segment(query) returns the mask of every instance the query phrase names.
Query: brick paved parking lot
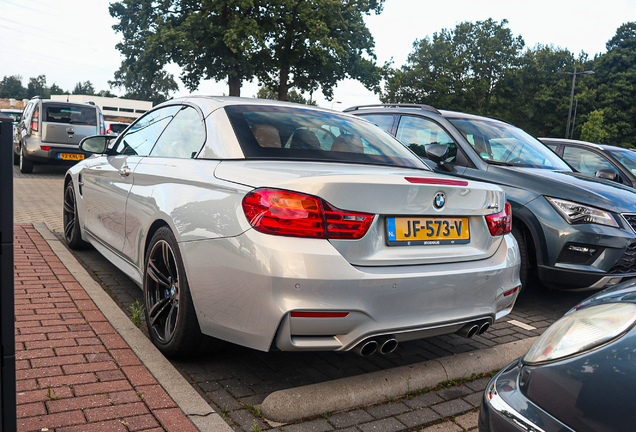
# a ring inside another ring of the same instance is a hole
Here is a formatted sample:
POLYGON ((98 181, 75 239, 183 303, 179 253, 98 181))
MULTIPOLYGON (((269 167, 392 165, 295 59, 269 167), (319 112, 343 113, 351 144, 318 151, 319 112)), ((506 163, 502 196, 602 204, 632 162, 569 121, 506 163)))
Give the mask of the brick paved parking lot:
MULTIPOLYGON (((310 353, 260 352, 229 344, 221 353, 173 363, 193 386, 236 431, 266 430, 279 427, 285 431, 372 431, 424 430, 453 431, 469 430, 476 427, 476 412, 487 377, 455 387, 411 396, 402 400, 389 400, 383 404, 343 413, 326 413, 320 417, 289 425, 270 424, 259 415, 258 406, 270 393, 278 390, 384 370, 527 338, 537 336, 572 306, 590 294, 586 293, 576 294, 550 291, 543 289, 527 289, 521 296, 512 314, 494 325, 486 334, 469 339, 451 335, 404 343, 393 353, 385 356, 377 355, 365 358, 349 353, 316 352, 310 353)), ((63 172, 46 172, 39 178, 37 167, 35 173, 27 177, 15 174, 15 221, 45 221, 50 228, 59 232, 61 228, 61 201, 63 172), (30 209, 36 204, 53 210, 48 212, 30 209)), ((137 300, 142 303, 141 290, 122 273, 94 250, 72 252, 93 276, 130 317, 134 314, 131 308, 137 300)))

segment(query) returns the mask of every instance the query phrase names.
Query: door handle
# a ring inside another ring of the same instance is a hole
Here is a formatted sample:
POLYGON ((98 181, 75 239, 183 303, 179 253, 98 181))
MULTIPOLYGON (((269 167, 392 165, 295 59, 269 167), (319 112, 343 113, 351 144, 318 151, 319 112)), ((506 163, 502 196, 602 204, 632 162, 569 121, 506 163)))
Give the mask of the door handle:
POLYGON ((131 171, 130 170, 128 166, 124 165, 119 171, 120 176, 125 177, 129 176, 131 171))

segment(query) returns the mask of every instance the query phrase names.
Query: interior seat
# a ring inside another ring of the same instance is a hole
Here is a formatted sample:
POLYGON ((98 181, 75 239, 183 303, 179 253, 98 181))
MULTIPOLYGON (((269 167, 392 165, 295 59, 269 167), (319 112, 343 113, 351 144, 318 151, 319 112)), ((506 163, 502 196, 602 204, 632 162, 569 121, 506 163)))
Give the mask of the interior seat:
POLYGON ((251 129, 254 136, 261 147, 274 148, 281 148, 281 141, 280 136, 278 130, 274 127, 270 125, 254 125, 251 129))
POLYGON ((297 129, 293 134, 291 140, 289 148, 294 149, 302 149, 319 150, 321 149, 319 141, 316 135, 312 131, 305 129, 297 129))

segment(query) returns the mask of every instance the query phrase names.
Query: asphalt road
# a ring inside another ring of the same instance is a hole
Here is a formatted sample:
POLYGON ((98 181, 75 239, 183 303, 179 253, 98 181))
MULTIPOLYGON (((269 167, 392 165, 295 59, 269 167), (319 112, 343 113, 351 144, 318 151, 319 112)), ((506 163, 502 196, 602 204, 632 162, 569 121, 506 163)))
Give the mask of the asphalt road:
MULTIPOLYGON (((271 393, 278 390, 384 370, 479 349, 539 335, 566 311, 589 294, 550 291, 540 286, 530 286, 524 290, 511 314, 497 323, 484 335, 468 339, 455 335, 450 335, 402 343, 395 352, 385 356, 377 355, 363 358, 352 353, 319 352, 313 353, 261 352, 229 344, 220 352, 173 363, 199 393, 204 396, 235 430, 248 431, 266 430, 278 427, 285 431, 325 431, 336 430, 367 431, 428 430, 423 429, 456 431, 471 430, 476 427, 476 410, 487 379, 399 400, 390 400, 383 404, 347 412, 334 414, 326 413, 317 418, 290 425, 282 426, 268 422, 259 416, 258 405, 271 393)), ((45 222, 50 229, 59 233, 62 228, 62 186, 65 169, 61 168, 36 166, 33 174, 25 175, 14 169, 14 214, 16 222, 45 222)), ((142 303, 141 289, 93 249, 73 253, 100 284, 132 319, 140 315, 134 311, 136 302, 142 303)))

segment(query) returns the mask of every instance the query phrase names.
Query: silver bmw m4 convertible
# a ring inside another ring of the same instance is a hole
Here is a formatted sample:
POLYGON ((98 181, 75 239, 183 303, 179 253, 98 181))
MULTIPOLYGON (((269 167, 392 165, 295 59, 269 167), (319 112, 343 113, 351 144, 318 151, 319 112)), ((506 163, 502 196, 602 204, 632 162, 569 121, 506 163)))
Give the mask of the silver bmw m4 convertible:
POLYGON ((69 247, 80 248, 89 243, 143 288, 146 319, 151 339, 166 356, 180 356, 227 341, 263 351, 352 350, 364 355, 391 352, 402 341, 456 332, 471 337, 511 311, 520 287, 518 246, 510 233, 512 212, 499 186, 443 176, 432 171, 397 140, 366 120, 316 107, 254 99, 195 96, 165 102, 145 114, 118 136, 95 136, 84 139, 81 148, 94 154, 68 170, 64 183, 64 235, 69 247))

